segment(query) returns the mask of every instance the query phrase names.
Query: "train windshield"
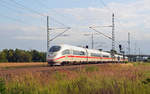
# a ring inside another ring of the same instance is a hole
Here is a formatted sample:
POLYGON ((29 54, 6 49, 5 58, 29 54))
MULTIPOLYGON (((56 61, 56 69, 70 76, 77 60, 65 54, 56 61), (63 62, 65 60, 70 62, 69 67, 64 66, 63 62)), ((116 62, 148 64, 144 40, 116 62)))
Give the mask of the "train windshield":
POLYGON ((50 52, 56 52, 60 50, 62 48, 59 46, 52 46, 49 51, 50 52))

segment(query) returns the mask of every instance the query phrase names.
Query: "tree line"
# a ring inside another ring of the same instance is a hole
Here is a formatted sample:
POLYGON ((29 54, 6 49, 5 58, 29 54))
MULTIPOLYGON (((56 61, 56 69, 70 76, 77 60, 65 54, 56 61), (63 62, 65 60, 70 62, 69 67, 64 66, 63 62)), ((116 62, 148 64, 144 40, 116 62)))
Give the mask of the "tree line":
POLYGON ((44 52, 40 52, 36 50, 32 50, 28 51, 19 49, 12 50, 14 49, 5 49, 1 51, 0 52, 0 62, 45 62, 46 60, 46 53, 44 52))

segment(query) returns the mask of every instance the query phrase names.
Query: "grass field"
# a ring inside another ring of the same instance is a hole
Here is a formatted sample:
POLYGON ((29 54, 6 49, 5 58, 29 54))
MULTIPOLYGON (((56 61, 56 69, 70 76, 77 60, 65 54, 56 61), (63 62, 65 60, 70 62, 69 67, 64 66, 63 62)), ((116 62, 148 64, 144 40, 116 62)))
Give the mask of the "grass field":
POLYGON ((31 72, 24 72, 23 74, 19 74, 8 76, 10 75, 1 76, 0 85, 0 94, 150 94, 150 64, 148 63, 130 63, 128 64, 103 64, 97 65, 87 66, 80 68, 81 67, 71 70, 65 69, 65 67, 60 70, 53 70, 55 71, 48 70, 46 71, 44 70, 36 72, 35 71, 31 72))
POLYGON ((34 63, 32 62, 28 63, 24 62, 22 63, 0 63, 0 68, 15 68, 19 67, 17 68, 22 67, 36 67, 40 66, 47 65, 47 62, 41 62, 43 63, 39 62, 34 63))

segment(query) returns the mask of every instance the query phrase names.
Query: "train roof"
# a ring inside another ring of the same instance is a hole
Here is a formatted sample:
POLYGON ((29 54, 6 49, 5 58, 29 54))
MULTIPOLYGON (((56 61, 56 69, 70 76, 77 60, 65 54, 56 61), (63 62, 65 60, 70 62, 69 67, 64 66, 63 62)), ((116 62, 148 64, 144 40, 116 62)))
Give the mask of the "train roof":
MULTIPOLYGON (((106 51, 102 51, 94 49, 90 49, 86 48, 82 47, 74 46, 66 44, 61 44, 57 45, 53 45, 56 46, 61 46, 63 50, 66 49, 70 49, 74 50, 85 51, 85 49, 89 50, 88 51, 88 52, 93 53, 99 53, 107 55, 111 55, 111 53, 106 51)), ((114 55, 117 56, 121 56, 123 55, 117 54, 114 55)))
POLYGON ((62 48, 69 49, 80 50, 81 51, 87 49, 88 51, 88 52, 101 53, 106 54, 110 54, 110 53, 98 50, 94 49, 89 49, 82 47, 74 46, 66 44, 60 44, 55 46, 61 46, 62 48))

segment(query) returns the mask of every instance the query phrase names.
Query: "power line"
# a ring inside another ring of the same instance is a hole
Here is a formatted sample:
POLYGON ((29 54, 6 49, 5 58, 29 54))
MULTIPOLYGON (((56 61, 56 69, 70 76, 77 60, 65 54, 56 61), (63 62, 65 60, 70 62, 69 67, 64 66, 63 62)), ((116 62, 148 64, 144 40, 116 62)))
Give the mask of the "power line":
POLYGON ((27 10, 34 13, 39 15, 43 17, 47 16, 40 13, 39 12, 25 6, 19 3, 14 0, 10 0, 10 1, 19 6, 20 6, 20 8, 27 10))
POLYGON ((1 3, 0 3, 2 7, 12 10, 18 13, 22 12, 17 10, 16 10, 10 7, 11 6, 7 6, 8 4, 8 3, 2 0, 0 0, 1 3))
POLYGON ((104 7, 106 7, 108 11, 111 11, 109 12, 114 13, 112 9, 108 6, 106 4, 103 0, 100 0, 104 7))
MULTIPOLYGON (((42 3, 44 2, 40 0, 36 0, 36 3, 43 6, 45 9, 49 9, 49 7, 44 3, 42 3)), ((51 18, 58 23, 64 26, 66 26, 66 25, 51 17, 49 18, 51 18)), ((54 14, 59 14, 59 15, 56 16, 60 16, 60 15, 60 13, 57 12, 53 10, 50 10, 56 13, 54 14)), ((66 16, 65 16, 61 14, 62 15, 61 17, 65 18, 64 17, 66 18, 66 16)))
POLYGON ((23 21, 18 19, 7 16, 3 14, 0 15, 2 17, 4 17, 14 21, 27 25, 29 24, 27 24, 23 21))
MULTIPOLYGON (((109 6, 105 4, 105 2, 103 0, 100 0, 104 7, 106 7, 109 12, 114 13, 114 11, 109 6)), ((120 21, 119 18, 116 18, 116 20, 118 21, 119 25, 122 25, 120 21)), ((126 48, 129 49, 128 47, 124 47, 126 48)), ((116 42, 116 41, 115 42, 116 42)), ((131 48, 130 49, 131 49, 131 48)))
MULTIPOLYGON (((36 14, 43 17, 45 17, 47 16, 37 11, 27 7, 22 4, 19 3, 14 0, 10 0, 10 1, 19 6, 19 7, 28 11, 36 14)), ((50 18, 59 24, 64 25, 62 26, 66 26, 66 25, 60 22, 52 17, 50 17, 50 18)))
MULTIPOLYGON (((43 2, 44 0, 41 2, 40 0, 36 0, 36 2, 37 4, 42 5, 45 9, 49 9, 49 7, 46 7, 48 6, 44 3, 43 2)), ((35 0, 34 0, 34 1, 35 1, 35 0)))
MULTIPOLYGON (((89 28, 91 29, 98 33, 99 34, 100 34, 106 37, 111 40, 112 40, 112 37, 109 36, 101 32, 100 32, 97 30, 91 27, 89 28)), ((117 44, 119 45, 122 44, 118 41, 113 41, 117 44)), ((129 48, 125 46, 124 46, 127 50, 129 48)), ((131 48, 130 47, 130 49, 131 49, 131 48)))
MULTIPOLYGON (((11 3, 9 3, 5 1, 2 0, 0 1, 6 4, 4 5, 3 6, 1 2, 1 6, 5 7, 6 8, 10 9, 18 13, 18 12, 22 12, 20 11, 18 11, 9 7, 5 6, 8 5, 13 6, 9 4, 11 3)), ((15 2, 12 2, 17 5, 19 4, 19 6, 16 6, 22 9, 26 9, 27 8, 23 5, 21 5, 15 1, 13 0, 11 0, 15 2)), ((28 8, 29 13, 30 12, 33 12, 37 14, 41 16, 45 16, 44 15, 40 15, 41 14, 33 10, 28 8)), ((62 26, 66 26, 64 24, 58 21, 51 17, 53 20, 59 24, 64 25, 62 26)), ((4 16, 11 19, 15 20, 19 20, 18 23, 19 21, 24 22, 18 19, 13 18, 8 16, 2 15, 4 16)))
MULTIPOLYGON (((12 5, 11 4, 5 1, 1 0, 0 2, 2 3, 0 3, 2 7, 12 10, 14 11, 12 12, 15 12, 19 14, 20 14, 21 11, 16 10, 12 8, 11 9, 12 5), (8 5, 9 5, 9 6, 8 7, 8 5)), ((7 18, 13 21, 15 21, 26 25, 30 25, 28 24, 24 21, 19 19, 8 16, 7 16, 3 14, 0 15, 2 17, 3 17, 7 18)), ((18 7, 18 6, 17 5, 17 7, 18 7)), ((19 6, 19 8, 20 8, 20 7, 19 6)))
MULTIPOLYGON (((17 12, 19 15, 21 11, 16 10, 10 7, 11 6, 8 7, 7 5, 10 5, 10 2, 9 4, 5 1, 1 0, 0 2, 2 3, 0 3, 2 7, 12 10, 14 11, 12 12, 17 12)), ((19 19, 8 16, 7 16, 3 14, 0 15, 2 17, 3 17, 7 18, 13 21, 15 21, 26 25, 30 25, 28 24, 24 21, 19 19)))
POLYGON ((51 19, 52 20, 63 26, 68 27, 66 25, 60 22, 52 17, 50 17, 51 19))
POLYGON ((103 36, 107 37, 107 38, 112 40, 112 37, 109 36, 104 34, 105 33, 102 33, 95 29, 91 27, 88 27, 93 30, 99 34, 103 35, 103 36))
POLYGON ((69 28, 67 29, 61 33, 55 36, 54 38, 50 39, 50 41, 52 41, 60 36, 69 30, 71 28, 69 28))
MULTIPOLYGON (((104 7, 106 7, 109 12, 114 13, 114 9, 113 11, 112 8, 111 8, 107 5, 106 4, 104 1, 105 0, 100 0, 104 7)), ((122 25, 119 18, 117 17, 114 19, 118 20, 115 22, 119 21, 118 22, 121 27, 122 25)))
MULTIPOLYGON (((22 24, 27 25, 34 25, 32 24, 28 24, 22 20, 11 17, 7 16, 3 14, 0 15, 0 16, 8 19, 22 24)), ((46 29, 45 28, 37 26, 34 27, 38 27, 42 29, 46 29)))

